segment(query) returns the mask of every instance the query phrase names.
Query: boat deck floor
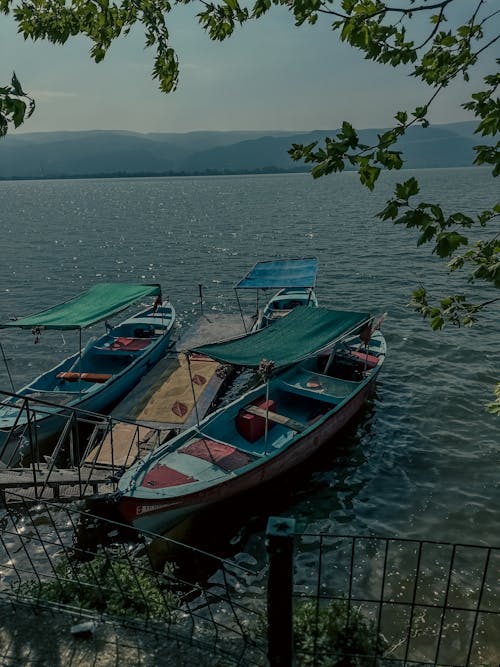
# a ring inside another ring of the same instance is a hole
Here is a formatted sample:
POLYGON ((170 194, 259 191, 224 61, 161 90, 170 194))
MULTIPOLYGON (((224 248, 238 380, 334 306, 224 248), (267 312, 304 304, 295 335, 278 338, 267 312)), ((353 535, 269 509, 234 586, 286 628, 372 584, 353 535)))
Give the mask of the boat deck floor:
MULTIPOLYGON (((245 332, 241 315, 211 314, 202 317, 181 336, 171 351, 144 377, 111 414, 112 420, 117 420, 105 437, 89 454, 84 463, 102 466, 117 466, 128 467, 140 451, 156 448, 159 441, 164 441, 179 431, 189 428, 206 415, 224 384, 225 378, 219 363, 207 358, 190 358, 189 365, 184 350, 225 338, 238 336, 245 332)), ((246 318, 245 325, 249 331, 252 322, 251 318, 246 318)))

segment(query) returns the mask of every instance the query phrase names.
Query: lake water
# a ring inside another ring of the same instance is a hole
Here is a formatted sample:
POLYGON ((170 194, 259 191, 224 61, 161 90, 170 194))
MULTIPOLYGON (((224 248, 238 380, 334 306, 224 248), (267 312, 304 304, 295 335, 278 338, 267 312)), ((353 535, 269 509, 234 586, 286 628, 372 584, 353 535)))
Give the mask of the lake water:
MULTIPOLYGON (((294 256, 319 257, 318 295, 321 305, 389 314, 384 326, 389 353, 372 402, 361 416, 290 482, 276 487, 261 500, 258 493, 237 505, 222 539, 234 548, 254 554, 263 552, 262 531, 268 514, 295 515, 300 530, 357 533, 498 545, 498 509, 500 505, 498 420, 486 412, 485 404, 492 399, 495 382, 499 380, 497 313, 492 309, 473 329, 433 332, 407 305, 413 288, 421 281, 438 296, 453 290, 441 264, 425 247, 417 250, 415 233, 375 219, 396 182, 414 174, 385 174, 374 194, 363 189, 353 172, 314 181, 307 175, 290 175, 22 182, 0 182, 0 233, 2 241, 2 262, 0 266, 0 319, 24 315, 68 298, 98 281, 160 282, 177 309, 182 327, 195 320, 199 312, 198 285, 202 283, 207 309, 224 312, 238 310, 232 287, 257 260, 294 256)), ((459 210, 471 213, 493 205, 497 185, 485 169, 414 171, 422 186, 422 199, 441 202, 448 212, 459 210)), ((75 334, 46 333, 35 347, 30 332, 0 332, 16 388, 78 345, 75 334)), ((0 388, 10 390, 9 377, 1 367, 0 388)))

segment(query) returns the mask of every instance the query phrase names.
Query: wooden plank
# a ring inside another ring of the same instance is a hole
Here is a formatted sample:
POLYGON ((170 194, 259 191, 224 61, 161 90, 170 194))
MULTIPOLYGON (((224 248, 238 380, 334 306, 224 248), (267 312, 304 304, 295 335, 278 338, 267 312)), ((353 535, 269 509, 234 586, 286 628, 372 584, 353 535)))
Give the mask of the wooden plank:
POLYGON ((105 435, 104 440, 97 445, 89 454, 84 462, 85 465, 128 467, 135 461, 141 448, 141 445, 154 435, 154 431, 150 428, 129 423, 123 422, 115 424, 110 432, 105 435))
POLYGON ((48 485, 44 487, 39 484, 35 490, 34 486, 15 488, 0 489, 0 496, 4 504, 16 504, 24 501, 29 502, 40 500, 59 501, 73 501, 90 495, 111 493, 115 488, 112 482, 108 481, 99 482, 95 481, 88 484, 85 489, 85 483, 80 489, 79 485, 62 485, 55 487, 48 485))
POLYGON ((255 415, 260 416, 274 422, 290 428, 298 432, 300 432, 307 428, 307 424, 279 414, 272 411, 267 411, 257 406, 249 405, 244 408, 245 411, 255 415))
POLYGON ((214 342, 217 342, 239 336, 249 332, 256 318, 254 318, 244 315, 243 320, 239 313, 230 314, 210 312, 212 313, 202 316, 183 333, 176 345, 176 350, 181 351, 190 350, 196 347, 214 342))
MULTIPOLYGON (((41 486, 46 484, 52 487, 59 485, 73 485, 77 484, 81 481, 82 484, 90 483, 91 484, 106 481, 109 476, 109 471, 89 470, 81 468, 79 472, 77 469, 55 469, 50 472, 46 466, 41 466, 36 471, 35 477, 37 485, 41 486)), ((34 485, 34 474, 32 468, 19 468, 15 469, 10 469, 0 470, 0 489, 26 488, 34 485)))

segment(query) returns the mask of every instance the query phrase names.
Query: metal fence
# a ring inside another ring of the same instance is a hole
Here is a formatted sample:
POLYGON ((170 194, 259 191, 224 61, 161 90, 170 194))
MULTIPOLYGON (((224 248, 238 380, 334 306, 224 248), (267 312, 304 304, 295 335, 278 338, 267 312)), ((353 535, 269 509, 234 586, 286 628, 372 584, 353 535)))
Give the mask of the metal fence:
POLYGON ((166 641, 170 639, 203 647, 209 655, 223 654, 229 664, 264 664, 266 651, 262 631, 265 626, 265 605, 262 596, 249 595, 252 583, 259 574, 247 568, 169 539, 137 532, 114 521, 104 521, 82 510, 45 501, 30 505, 20 497, 19 503, 0 512, 0 601, 8 600, 100 621, 131 627, 166 641))
POLYGON ((9 429, 4 429, 4 436, 0 444, 0 459, 6 467, 15 467, 24 459, 30 462, 43 460, 48 458, 56 461, 58 465, 63 467, 80 465, 88 458, 90 463, 100 466, 99 458, 104 442, 108 437, 109 458, 106 462, 107 467, 119 470, 123 465, 128 466, 143 452, 143 435, 147 432, 148 439, 147 450, 156 447, 162 434, 162 430, 154 427, 142 427, 134 423, 104 415, 47 401, 38 396, 23 396, 0 390, 0 408, 15 409, 17 418, 9 429), (128 424, 129 447, 124 451, 120 451, 120 460, 113 460, 113 429, 118 424, 128 424), (37 421, 53 413, 58 413, 51 418, 57 423, 54 428, 59 433, 58 437, 40 442, 37 421))
POLYGON ((298 664, 323 665, 337 664, 331 658, 336 650, 342 665, 435 665, 455 667, 497 667, 500 663, 500 550, 488 547, 412 540, 334 535, 301 534, 295 537, 294 580, 293 589, 295 624, 295 638, 298 664))
POLYGON ((164 643, 173 639, 205 650, 205 664, 286 665, 356 667, 434 665, 453 667, 498 667, 500 660, 500 548, 387 538, 295 533, 294 519, 270 518, 266 538, 269 566, 252 569, 237 559, 225 560, 165 537, 138 533, 134 529, 93 516, 80 507, 44 501, 35 504, 20 500, 0 511, 0 603, 11 601, 140 631, 164 643), (224 656, 221 664, 211 656, 224 656))

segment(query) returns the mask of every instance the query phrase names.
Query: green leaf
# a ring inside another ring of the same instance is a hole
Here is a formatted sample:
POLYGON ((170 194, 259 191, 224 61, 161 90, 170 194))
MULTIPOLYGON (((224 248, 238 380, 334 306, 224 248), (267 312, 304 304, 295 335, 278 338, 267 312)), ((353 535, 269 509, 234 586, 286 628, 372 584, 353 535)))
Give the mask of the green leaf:
POLYGON ((402 183, 398 183, 395 190, 396 196, 399 200, 407 202, 411 197, 416 195, 419 191, 419 187, 418 182, 415 177, 412 177, 406 181, 402 183))

